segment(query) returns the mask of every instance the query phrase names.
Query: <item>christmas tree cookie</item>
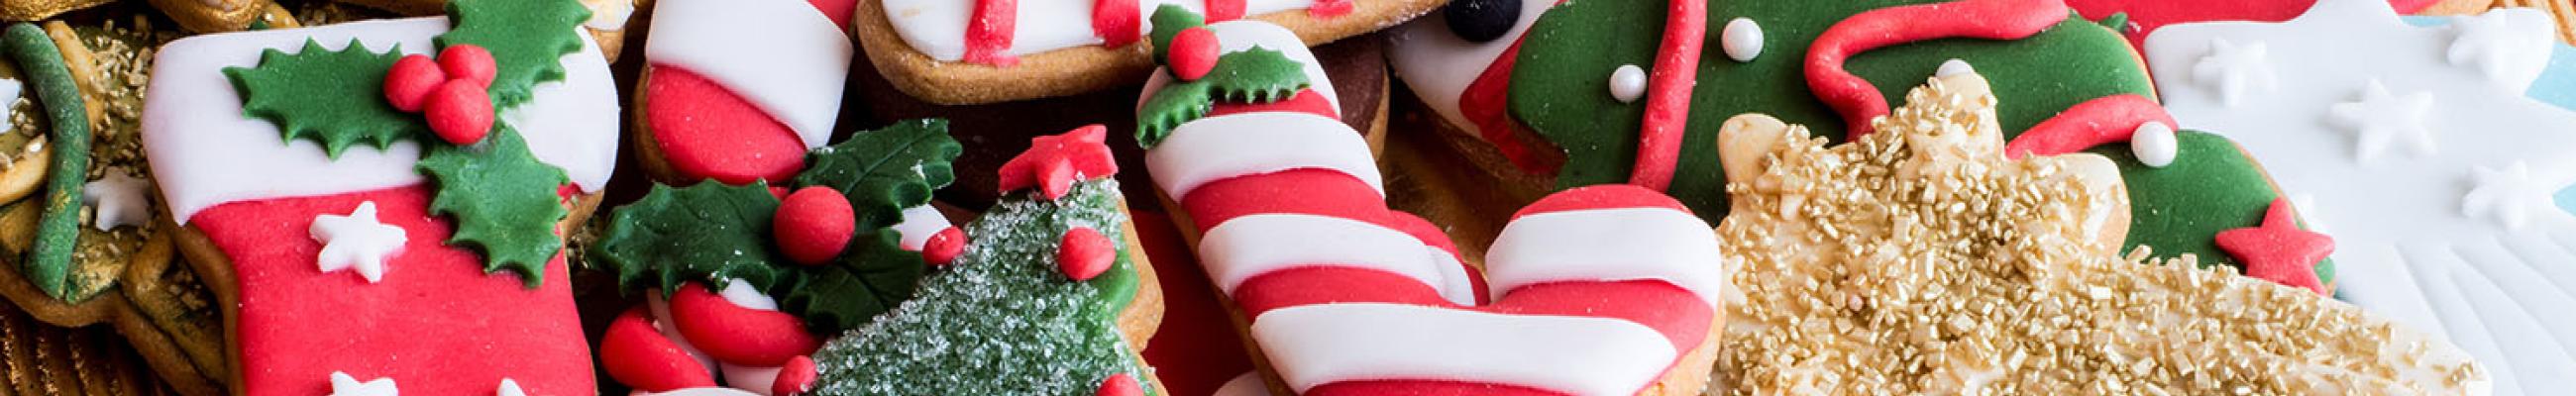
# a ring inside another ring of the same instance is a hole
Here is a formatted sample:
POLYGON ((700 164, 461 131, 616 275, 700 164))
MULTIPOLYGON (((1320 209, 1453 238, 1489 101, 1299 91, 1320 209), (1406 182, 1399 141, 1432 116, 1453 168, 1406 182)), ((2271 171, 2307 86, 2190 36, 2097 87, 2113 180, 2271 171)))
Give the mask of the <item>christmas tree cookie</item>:
POLYGON ((596 389, 560 251, 562 230, 586 217, 615 166, 618 99, 604 60, 580 28, 588 13, 571 0, 523 1, 466 0, 450 3, 450 15, 199 36, 164 45, 142 109, 141 146, 175 230, 179 251, 204 274, 226 313, 234 391, 257 396, 384 388, 434 394, 576 394, 596 389))

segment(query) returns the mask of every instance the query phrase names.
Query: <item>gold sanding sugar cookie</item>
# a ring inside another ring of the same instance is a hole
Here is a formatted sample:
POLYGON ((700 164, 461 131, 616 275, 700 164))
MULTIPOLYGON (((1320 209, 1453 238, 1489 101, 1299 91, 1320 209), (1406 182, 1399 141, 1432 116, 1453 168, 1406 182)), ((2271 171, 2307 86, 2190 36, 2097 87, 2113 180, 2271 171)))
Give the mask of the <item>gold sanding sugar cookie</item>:
POLYGON ((1908 105, 1875 122, 1878 132, 1832 148, 1800 128, 1757 114, 1728 119, 1718 136, 1734 209, 1718 228, 1740 291, 1723 342, 1714 394, 2479 394, 2490 385, 2486 373, 2455 347, 2306 291, 2175 263, 2144 263, 2116 256, 2130 214, 2118 172, 2106 158, 2085 154, 2007 161, 1994 112, 1995 101, 1983 76, 1967 73, 1937 78, 1908 94, 1908 105))

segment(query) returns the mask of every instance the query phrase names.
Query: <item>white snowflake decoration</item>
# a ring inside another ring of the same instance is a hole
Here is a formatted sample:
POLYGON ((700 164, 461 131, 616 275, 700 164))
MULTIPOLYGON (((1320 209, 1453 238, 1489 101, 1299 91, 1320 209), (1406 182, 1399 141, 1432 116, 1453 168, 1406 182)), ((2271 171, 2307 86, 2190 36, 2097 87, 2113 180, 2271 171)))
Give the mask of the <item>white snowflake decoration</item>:
POLYGON ((2196 81, 2210 87, 2220 96, 2221 102, 2232 106, 2242 102, 2252 90, 2259 89, 2269 91, 2276 89, 2276 74, 2268 58, 2268 49, 2265 43, 2258 41, 2238 45, 2223 38, 2214 38, 2210 40, 2210 51, 2192 67, 2192 74, 2196 81))
POLYGON ((82 192, 84 204, 94 208, 94 227, 100 231, 110 231, 119 226, 144 226, 154 217, 147 195, 149 183, 142 179, 130 176, 124 171, 111 169, 99 180, 90 182, 83 186, 82 192))
POLYGON ((2334 121, 2353 132, 2356 140, 2355 158, 2365 163, 2372 162, 2387 151, 2392 143, 2404 143, 2410 153, 2420 156, 2434 155, 2437 147, 2427 123, 2434 105, 2432 94, 2425 92, 2412 92, 2401 96, 2392 94, 2379 79, 2371 79, 2358 101, 2333 104, 2330 113, 2334 121))

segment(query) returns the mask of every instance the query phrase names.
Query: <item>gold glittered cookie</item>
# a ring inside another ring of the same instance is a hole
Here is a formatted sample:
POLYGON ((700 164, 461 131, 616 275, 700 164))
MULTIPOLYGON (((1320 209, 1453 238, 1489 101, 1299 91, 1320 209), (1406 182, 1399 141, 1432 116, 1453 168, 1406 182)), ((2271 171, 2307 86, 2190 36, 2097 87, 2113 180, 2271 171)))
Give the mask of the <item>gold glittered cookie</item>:
POLYGON ((8 0, 0 2, 0 22, 11 21, 33 21, 49 18, 66 12, 88 8, 112 2, 115 0, 8 0))
POLYGON ((2129 212, 2118 173, 2109 160, 2088 154, 2006 161, 1988 82, 1972 72, 1945 74, 1910 92, 1907 106, 1875 122, 1878 132, 1830 148, 1800 128, 1757 113, 1729 119, 1718 135, 1734 209, 1718 228, 1735 284, 1741 286, 1717 363, 1714 394, 2480 394, 2490 388, 2488 373, 2458 348, 2336 300, 2228 272, 2118 255, 2129 212))

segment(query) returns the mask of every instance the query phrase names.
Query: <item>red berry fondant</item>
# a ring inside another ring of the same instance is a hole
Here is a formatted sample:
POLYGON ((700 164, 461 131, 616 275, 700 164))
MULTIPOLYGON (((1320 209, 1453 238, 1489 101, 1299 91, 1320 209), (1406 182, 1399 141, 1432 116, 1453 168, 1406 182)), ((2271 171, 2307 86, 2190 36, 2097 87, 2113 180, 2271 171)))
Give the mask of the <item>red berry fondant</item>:
POLYGON ((787 195, 779 207, 772 225, 774 239, 788 257, 798 264, 819 265, 841 255, 853 237, 855 230, 854 210, 845 195, 835 190, 824 187, 806 187, 787 195))
POLYGON ((1184 81, 1195 81, 1207 75, 1212 69, 1221 53, 1217 37, 1210 31, 1202 27, 1192 27, 1180 31, 1170 42, 1172 48, 1168 49, 1166 62, 1174 76, 1184 81))
POLYGON ((687 388, 715 386, 711 371, 656 329, 646 317, 644 308, 640 305, 626 311, 613 320, 601 338, 598 354, 602 368, 613 379, 634 389, 651 392, 662 392, 687 388))
POLYGON ((428 97, 423 112, 432 131, 443 140, 458 145, 470 145, 482 140, 493 126, 495 117, 493 105, 484 86, 461 79, 452 79, 434 89, 428 97))
POLYGON ((439 65, 453 79, 472 81, 487 88, 494 80, 497 73, 497 68, 492 54, 480 46, 469 44, 458 44, 445 47, 438 56, 439 65))
POLYGON ((938 232, 925 241, 921 251, 926 262, 933 266, 944 266, 952 262, 965 251, 967 240, 961 229, 952 226, 938 232))
POLYGON ((779 366, 795 356, 808 355, 821 346, 821 339, 807 332, 801 319, 783 312, 742 307, 711 292, 701 285, 693 282, 683 286, 670 300, 671 322, 678 332, 708 356, 724 363, 746 366, 765 367, 779 366))
POLYGON ((424 55, 415 54, 402 57, 388 70, 383 85, 384 96, 395 109, 407 112, 420 112, 425 102, 433 90, 448 80, 448 76, 435 61, 424 55))
POLYGON ((818 373, 815 365, 808 356, 796 356, 787 361, 781 368, 771 385, 771 389, 774 395, 787 396, 801 395, 809 392, 817 379, 818 373))
POLYGON ((1117 253, 1117 246, 1099 231, 1089 227, 1076 227, 1066 232, 1061 239, 1057 256, 1060 272, 1075 281, 1086 281, 1105 273, 1113 262, 1117 253))
POLYGON ((1117 373, 1101 381, 1100 385, 1096 392, 1096 396, 1143 396, 1142 386, 1133 377, 1125 373, 1117 373))

